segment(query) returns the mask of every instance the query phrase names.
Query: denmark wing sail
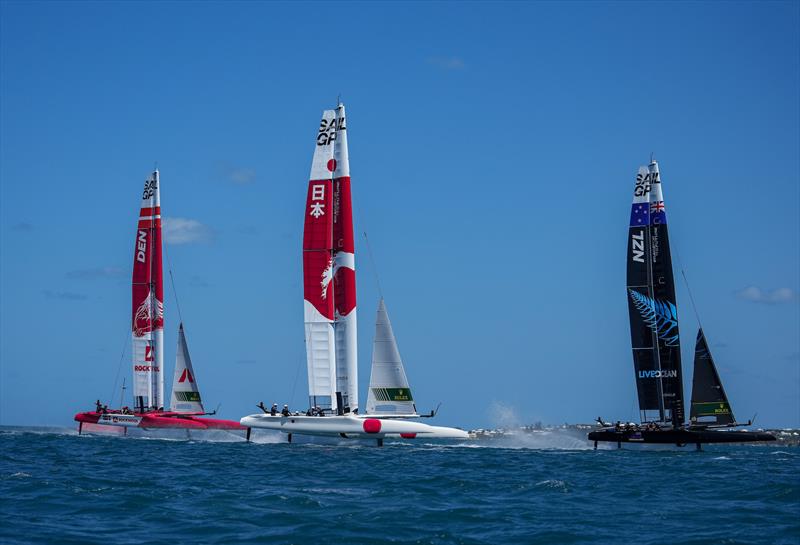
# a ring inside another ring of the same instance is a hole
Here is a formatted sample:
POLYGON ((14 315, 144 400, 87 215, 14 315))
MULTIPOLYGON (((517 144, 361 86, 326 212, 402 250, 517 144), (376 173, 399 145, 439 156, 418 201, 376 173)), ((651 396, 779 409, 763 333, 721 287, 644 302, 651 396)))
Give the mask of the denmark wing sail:
POLYGON ((367 399, 367 414, 394 414, 413 415, 417 413, 415 404, 404 369, 402 361, 383 298, 381 298, 378 306, 374 341, 370 382, 367 399))
POLYGON ((730 405, 722 384, 702 328, 699 328, 696 343, 690 413, 690 420, 692 424, 707 423, 721 425, 735 424, 735 419, 730 405))
POLYGON ((132 348, 135 406, 140 410, 157 410, 163 408, 163 293, 161 220, 159 174, 157 170, 145 181, 135 241, 132 282, 132 348))
POLYGON ((643 421, 671 422, 676 425, 683 424, 683 398, 677 309, 665 211, 658 165, 654 160, 648 167, 640 167, 636 180, 629 229, 627 264, 627 288, 634 366, 641 417, 643 421))
POLYGON ((171 410, 175 412, 194 414, 201 414, 205 413, 200 394, 199 388, 193 368, 182 322, 179 327, 176 358, 171 399, 171 410))

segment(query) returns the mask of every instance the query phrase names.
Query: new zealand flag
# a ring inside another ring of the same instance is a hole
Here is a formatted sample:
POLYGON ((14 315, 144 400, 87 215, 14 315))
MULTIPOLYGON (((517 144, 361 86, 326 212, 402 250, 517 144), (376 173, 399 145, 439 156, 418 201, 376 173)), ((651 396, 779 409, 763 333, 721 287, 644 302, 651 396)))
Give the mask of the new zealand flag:
POLYGON ((631 212, 630 223, 631 227, 647 226, 649 223, 649 203, 633 203, 631 212))

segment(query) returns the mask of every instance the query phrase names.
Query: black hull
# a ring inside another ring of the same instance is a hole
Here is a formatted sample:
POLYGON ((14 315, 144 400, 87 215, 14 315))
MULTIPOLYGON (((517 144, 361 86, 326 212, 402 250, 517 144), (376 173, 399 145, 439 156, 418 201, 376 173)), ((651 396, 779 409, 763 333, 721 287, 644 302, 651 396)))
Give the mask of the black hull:
POLYGON ((629 430, 617 431, 613 429, 604 429, 588 433, 588 440, 599 442, 659 444, 674 444, 680 446, 689 444, 732 443, 775 441, 776 439, 772 434, 761 432, 701 430, 681 429, 645 430, 629 430))

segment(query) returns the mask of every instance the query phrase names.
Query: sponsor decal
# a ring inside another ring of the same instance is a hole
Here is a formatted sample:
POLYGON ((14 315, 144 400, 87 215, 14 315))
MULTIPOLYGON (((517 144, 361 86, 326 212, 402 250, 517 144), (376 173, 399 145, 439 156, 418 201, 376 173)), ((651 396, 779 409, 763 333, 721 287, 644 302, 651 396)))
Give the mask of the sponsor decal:
POLYGON ((178 382, 181 383, 185 382, 188 380, 189 383, 193 383, 194 381, 193 377, 191 373, 188 369, 184 369, 180 377, 178 382))
POLYGON ((633 289, 629 289, 629 293, 635 307, 639 312, 647 326, 652 330, 656 332, 659 339, 665 341, 666 346, 679 346, 679 337, 677 317, 677 310, 674 304, 668 301, 662 301, 656 300, 633 289))
POLYGON ((632 260, 636 262, 644 263, 644 254, 645 250, 644 245, 644 231, 640 231, 637 233, 631 233, 632 251, 632 260))
POLYGON ((160 372, 160 368, 156 366, 146 365, 135 365, 134 367, 134 371, 139 372, 160 372))
POLYGON ((665 210, 664 203, 663 201, 657 201, 650 203, 650 213, 653 214, 666 211, 665 210))
POLYGON ((140 420, 139 417, 114 414, 106 414, 100 416, 99 423, 126 424, 138 424, 140 420))
POLYGON ((201 402, 201 398, 199 392, 187 391, 174 391, 175 398, 179 401, 186 402, 201 402))
POLYGON ((697 416, 706 416, 727 415, 731 414, 730 406, 725 402, 709 402, 707 403, 693 403, 692 406, 693 412, 695 412, 697 416))
POLYGON ((409 388, 372 388, 373 395, 375 396, 376 400, 386 402, 400 402, 413 401, 413 397, 409 388))
POLYGON ((145 348, 145 356, 144 361, 149 362, 150 362, 154 361, 153 350, 153 349, 152 345, 147 345, 145 348))
POLYGON ((677 370, 641 370, 637 373, 639 378, 677 378, 677 370))

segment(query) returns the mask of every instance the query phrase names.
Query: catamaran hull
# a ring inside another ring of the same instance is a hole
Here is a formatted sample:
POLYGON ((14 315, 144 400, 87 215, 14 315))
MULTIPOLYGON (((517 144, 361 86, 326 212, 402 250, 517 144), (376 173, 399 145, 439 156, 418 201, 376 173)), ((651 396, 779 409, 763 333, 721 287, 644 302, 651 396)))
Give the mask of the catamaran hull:
POLYGON ((156 415, 146 414, 142 415, 132 414, 85 412, 74 415, 74 420, 80 423, 86 423, 122 427, 150 429, 191 429, 204 430, 209 429, 246 430, 247 428, 239 423, 231 420, 213 419, 190 415, 180 415, 176 413, 164 413, 156 415))
POLYGON ((661 444, 674 444, 679 446, 691 444, 762 442, 777 440, 774 436, 768 433, 743 431, 727 431, 676 429, 661 430, 617 431, 613 429, 605 429, 588 433, 588 440, 598 442, 661 444))
POLYGON ((304 416, 273 416, 266 414, 253 414, 240 419, 241 425, 247 427, 269 429, 291 434, 353 438, 370 438, 381 439, 387 437, 393 437, 409 439, 417 438, 454 439, 469 439, 469 434, 461 429, 427 425, 422 423, 400 420, 350 416, 328 416, 324 417, 304 416))

